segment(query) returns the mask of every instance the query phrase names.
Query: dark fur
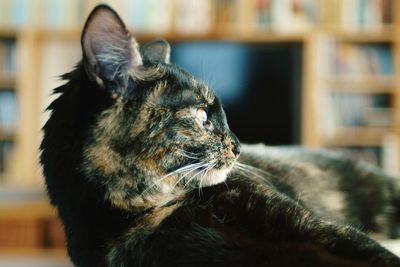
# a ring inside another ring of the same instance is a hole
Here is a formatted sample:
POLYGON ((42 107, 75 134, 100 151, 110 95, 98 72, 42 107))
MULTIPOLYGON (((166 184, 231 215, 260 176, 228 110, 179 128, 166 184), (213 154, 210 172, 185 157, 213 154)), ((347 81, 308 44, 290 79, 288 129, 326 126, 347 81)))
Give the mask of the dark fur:
POLYGON ((239 160, 241 164, 235 162, 240 149, 239 141, 229 129, 220 102, 208 88, 189 74, 168 62, 169 45, 161 41, 144 46, 140 52, 115 12, 105 6, 99 6, 90 15, 82 36, 83 60, 74 71, 62 77, 68 82, 54 91, 61 94, 50 106, 51 116, 44 128, 41 158, 48 191, 52 204, 57 207, 66 231, 69 255, 76 266, 400 266, 400 260, 359 230, 347 224, 360 225, 370 230, 396 235, 395 193, 390 178, 376 170, 326 152, 276 150, 262 146, 244 146, 239 160), (341 192, 343 206, 333 208, 331 199, 327 198, 331 192, 341 192), (190 164, 198 165, 198 170, 173 172, 190 164), (207 110, 208 120, 199 122, 203 111, 207 110), (200 167, 200 163, 210 163, 200 167))

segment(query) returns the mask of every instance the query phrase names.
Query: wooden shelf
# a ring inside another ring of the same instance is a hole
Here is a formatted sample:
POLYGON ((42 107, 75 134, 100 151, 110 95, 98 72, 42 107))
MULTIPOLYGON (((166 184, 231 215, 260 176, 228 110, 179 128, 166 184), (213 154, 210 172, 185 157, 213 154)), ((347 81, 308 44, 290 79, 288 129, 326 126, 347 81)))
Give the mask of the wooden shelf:
POLYGON ((342 41, 353 42, 357 43, 358 42, 373 42, 371 43, 378 42, 391 42, 395 41, 397 37, 396 32, 397 28, 395 24, 385 25, 380 27, 374 28, 345 29, 343 26, 336 26, 322 25, 317 27, 321 32, 326 33, 332 35, 337 39, 342 41))
POLYGON ((7 134, 0 132, 0 141, 14 141, 15 139, 15 134, 13 133, 7 134))
POLYGON ((16 85, 16 79, 14 77, 1 75, 0 78, 0 90, 9 89, 15 89, 16 85))
POLYGON ((69 260, 66 249, 62 248, 1 248, 0 253, 0 258, 6 256, 15 256, 22 257, 26 256, 33 257, 43 257, 53 259, 59 259, 64 260, 64 258, 66 262, 69 262, 69 260))
POLYGON ((11 27, 0 27, 0 38, 8 39, 12 39, 17 37, 17 32, 19 31, 11 27))
POLYGON ((339 75, 325 78, 322 80, 329 86, 330 90, 347 91, 361 93, 395 93, 395 81, 393 76, 378 76, 374 75, 368 76, 348 77, 339 75))
POLYGON ((3 202, 0 202, 0 220, 7 220, 14 219, 12 220, 25 219, 33 219, 50 218, 57 217, 56 212, 54 208, 45 200, 41 201, 27 202, 11 202, 7 201, 3 202))
MULTIPOLYGON (((159 38, 164 38, 170 42, 187 41, 200 40, 204 41, 211 40, 220 40, 244 42, 301 42, 309 36, 310 32, 297 32, 279 33, 275 31, 253 31, 246 33, 245 32, 231 33, 223 31, 213 31, 202 34, 189 34, 172 32, 158 33, 148 33, 138 32, 131 28, 131 32, 134 37, 141 42, 148 41, 159 38)), ((81 29, 72 29, 59 29, 55 30, 49 29, 38 29, 35 34, 39 40, 53 39, 68 40, 80 40, 81 29)))
POLYGON ((393 130, 390 128, 363 127, 341 127, 336 129, 334 133, 328 137, 329 136, 325 136, 322 141, 324 146, 382 146, 382 141, 385 135, 386 135, 393 130))
POLYGON ((11 141, 15 140, 16 132, 15 128, 11 129, 5 129, 5 128, 0 126, 0 140, 7 141, 11 141))

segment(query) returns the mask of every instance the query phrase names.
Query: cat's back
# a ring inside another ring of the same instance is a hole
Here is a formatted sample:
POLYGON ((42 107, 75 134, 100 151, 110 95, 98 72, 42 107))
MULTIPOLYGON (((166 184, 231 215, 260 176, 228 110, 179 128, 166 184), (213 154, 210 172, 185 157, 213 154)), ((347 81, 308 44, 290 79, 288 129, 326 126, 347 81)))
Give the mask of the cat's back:
POLYGON ((243 144, 242 151, 239 161, 242 165, 240 172, 256 172, 256 168, 262 169, 267 181, 273 184, 277 184, 279 189, 315 212, 320 215, 341 222, 351 223, 355 225, 365 225, 367 229, 378 232, 388 231, 387 226, 382 226, 379 230, 377 225, 382 225, 382 221, 389 221, 392 213, 397 187, 394 177, 389 176, 379 169, 369 164, 352 159, 349 155, 331 150, 302 148, 294 146, 278 147, 266 146, 262 144, 250 145, 243 144))

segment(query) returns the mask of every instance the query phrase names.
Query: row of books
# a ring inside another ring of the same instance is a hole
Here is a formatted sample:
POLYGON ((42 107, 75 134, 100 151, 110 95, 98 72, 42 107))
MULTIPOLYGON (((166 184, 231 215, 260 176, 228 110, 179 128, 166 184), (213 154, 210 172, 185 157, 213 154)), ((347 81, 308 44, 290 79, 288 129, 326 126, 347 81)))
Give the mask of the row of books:
POLYGON ((15 129, 17 118, 17 106, 16 95, 14 90, 0 90, 0 131, 3 133, 7 134, 12 133, 15 129))
POLYGON ((9 141, 0 141, 0 178, 1 180, 3 176, 4 178, 4 174, 8 173, 9 170, 8 169, 10 165, 11 156, 14 145, 14 143, 9 141))
POLYGON ((391 96, 387 94, 372 94, 354 93, 336 92, 334 91, 330 93, 330 98, 327 109, 329 109, 328 113, 330 115, 328 119, 335 126, 352 126, 375 127, 390 127, 393 123, 392 111, 391 96))
POLYGON ((333 47, 334 50, 329 61, 332 64, 330 72, 340 75, 393 75, 393 54, 390 46, 383 44, 358 44, 342 42, 338 42, 333 47))
POLYGON ((225 29, 237 30, 237 29, 246 31, 253 30, 271 29, 279 31, 293 31, 304 30, 313 26, 317 22, 316 4, 316 0, 230 0, 216 0, 214 8, 215 12, 215 28, 219 27, 225 29))
POLYGON ((348 30, 373 29, 378 29, 382 26, 391 23, 393 20, 394 0, 320 0, 318 7, 319 8, 318 15, 320 23, 327 25, 334 25, 341 26, 348 30))
POLYGON ((179 33, 204 33, 213 29, 232 30, 243 30, 247 31, 263 29, 269 29, 279 31, 299 31, 308 29, 317 24, 342 26, 346 29, 377 28, 392 22, 392 16, 390 10, 393 5, 392 0, 204 0, 200 1, 196 0, 108 0, 107 2, 121 12, 131 22, 127 24, 140 31, 169 31, 173 30, 179 33))
POLYGON ((77 0, 37 0, 33 1, 29 0, 0 0, 0 26, 17 28, 24 27, 41 26, 47 28, 53 28, 74 27, 82 24, 85 7, 85 1, 77 0))
MULTIPOLYGON (((120 13, 130 27, 138 31, 144 31, 169 32, 173 30, 180 33, 203 33, 216 28, 247 29, 268 28, 286 31, 302 30, 311 27, 316 24, 331 24, 343 26, 347 29, 362 28, 377 28, 392 21, 391 9, 393 0, 200 0, 106 0, 101 2, 108 3, 120 13)), ((81 25, 90 9, 100 1, 92 0, 2 0, 0 4, 0 25, 18 27, 30 25, 61 28, 81 25)))
POLYGON ((17 58, 16 44, 15 40, 9 39, 0 39, 0 77, 4 77, 13 76, 15 75, 17 67, 17 61, 16 56, 17 58))
POLYGON ((217 0, 217 10, 216 17, 226 17, 228 16, 221 16, 219 10, 232 13, 228 18, 238 21, 241 24, 250 24, 254 27, 261 28, 269 28, 284 31, 295 31, 307 29, 315 25, 338 26, 346 30, 380 29, 383 26, 392 23, 392 14, 393 0, 239 0, 235 1, 231 0, 217 0), (223 2, 219 6, 218 2, 223 2))
POLYGON ((339 41, 328 34, 320 36, 317 43, 316 55, 318 68, 316 71, 323 77, 331 77, 336 75, 341 77, 354 78, 366 77, 367 76, 373 77, 388 78, 394 75, 394 56, 391 45, 387 43, 359 43, 343 41, 339 41))
POLYGON ((204 34, 208 32, 212 29, 212 4, 215 0, 203 0, 201 1, 195 0, 124 0, 106 0, 105 2, 117 10, 129 27, 138 32, 167 33, 174 31, 178 33, 187 34, 200 33, 204 34))

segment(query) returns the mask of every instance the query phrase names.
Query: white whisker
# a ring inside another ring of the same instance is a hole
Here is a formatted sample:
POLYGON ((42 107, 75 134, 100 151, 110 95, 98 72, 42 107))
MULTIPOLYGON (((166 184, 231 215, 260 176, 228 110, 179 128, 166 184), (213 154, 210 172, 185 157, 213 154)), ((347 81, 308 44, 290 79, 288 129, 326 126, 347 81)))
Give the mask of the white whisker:
POLYGON ((234 166, 234 168, 240 172, 245 175, 252 175, 258 178, 265 180, 263 181, 269 184, 272 185, 268 179, 270 177, 280 178, 279 177, 262 169, 257 168, 249 165, 238 162, 236 162, 234 166))
POLYGON ((192 164, 197 166, 195 167, 194 168, 190 170, 181 177, 178 180, 173 186, 171 190, 170 189, 171 193, 180 182, 181 181, 191 173, 194 171, 199 169, 208 165, 209 164, 202 164, 200 165, 196 164, 192 164))
POLYGON ((206 169, 205 170, 205 171, 201 178, 200 177, 199 188, 199 195, 201 198, 202 192, 202 183, 205 176, 207 176, 208 172, 217 165, 215 164, 217 163, 215 163, 211 165, 206 169))
MULTIPOLYGON (((160 183, 167 178, 175 174, 184 173, 186 172, 186 174, 184 174, 183 178, 189 173, 199 168, 203 167, 204 164, 200 163, 196 163, 194 164, 190 164, 182 167, 165 175, 159 179, 153 182, 153 184, 141 193, 141 197, 143 195, 155 187, 160 186, 160 183)), ((179 182, 181 179, 176 182, 179 183, 179 182)), ((176 185, 175 183, 174 187, 176 185)))

